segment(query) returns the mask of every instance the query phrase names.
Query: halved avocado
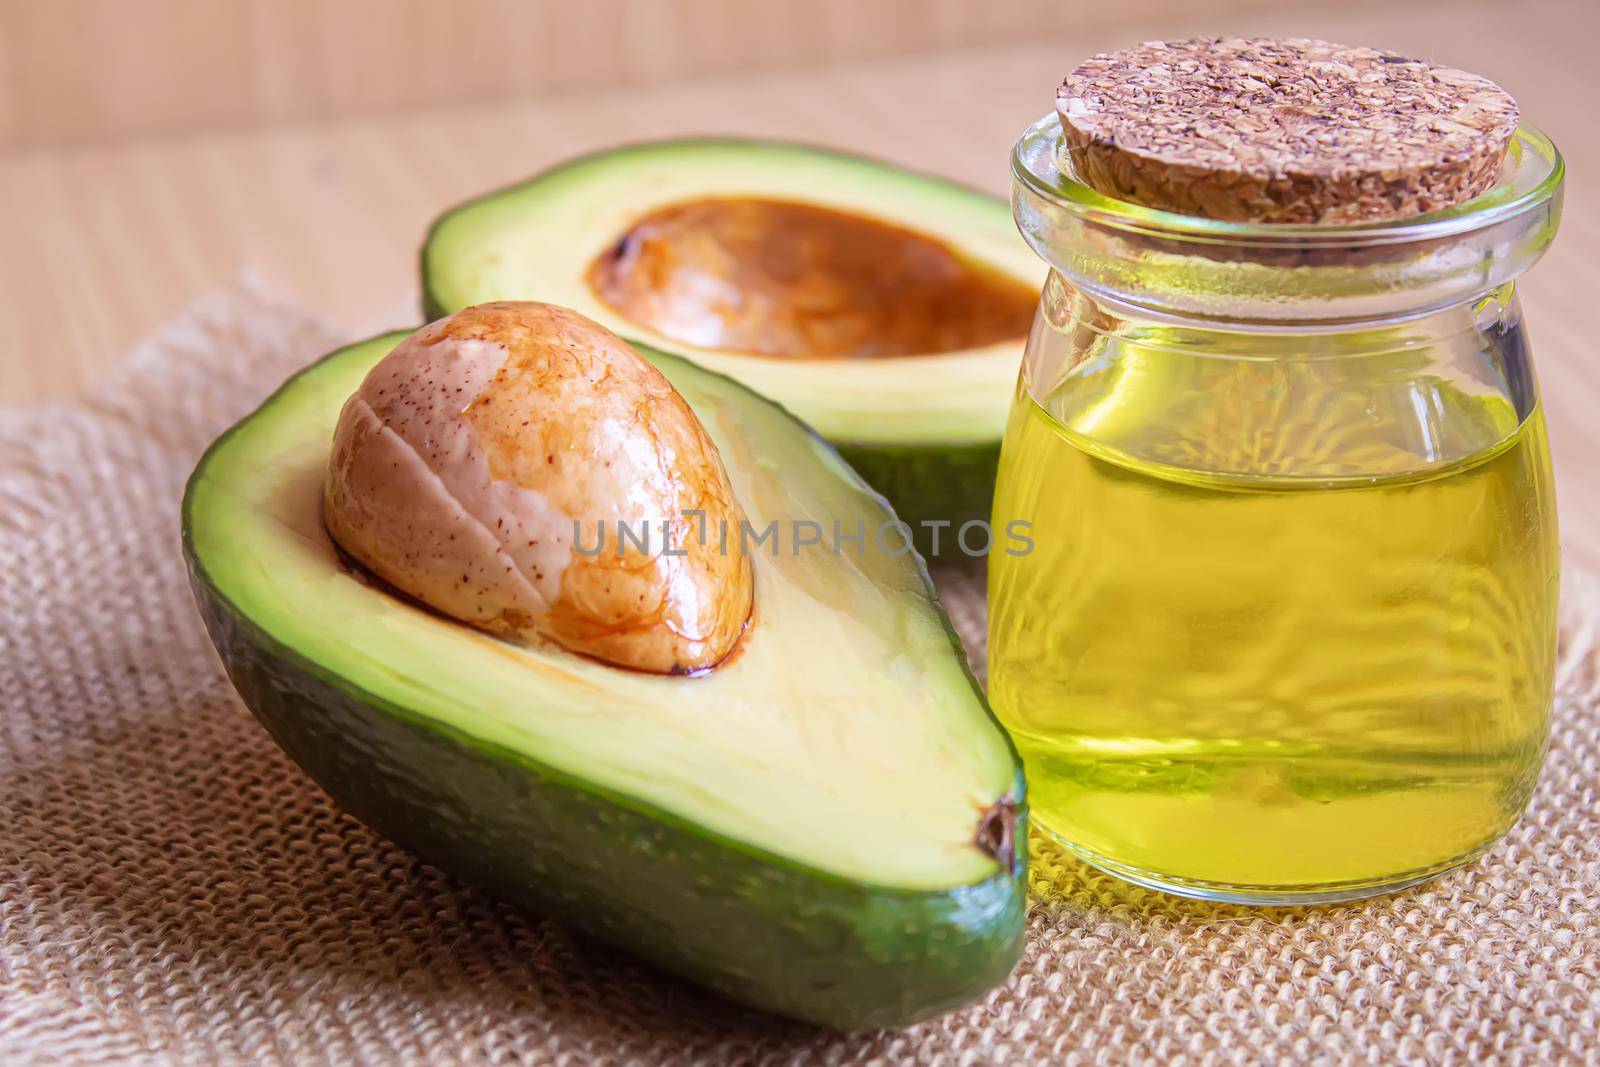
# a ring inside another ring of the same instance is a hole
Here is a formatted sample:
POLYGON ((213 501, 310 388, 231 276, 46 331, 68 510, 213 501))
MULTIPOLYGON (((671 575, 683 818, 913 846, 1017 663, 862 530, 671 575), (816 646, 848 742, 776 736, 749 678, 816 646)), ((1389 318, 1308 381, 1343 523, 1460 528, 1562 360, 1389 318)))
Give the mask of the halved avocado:
POLYGON ((686 357, 779 401, 828 439, 917 532, 925 555, 932 544, 930 521, 948 521, 939 546, 949 546, 962 522, 988 518, 999 443, 1044 270, 1018 235, 1006 202, 958 184, 870 158, 790 143, 737 139, 696 139, 647 143, 590 154, 457 207, 434 222, 421 254, 422 292, 429 319, 492 299, 534 299, 569 306, 626 337, 686 357))
POLYGON ((1018 957, 1022 936, 1026 824, 1020 763, 971 676, 920 562, 894 542, 880 551, 870 531, 892 517, 885 504, 801 422, 733 381, 668 355, 644 351, 689 402, 716 443, 753 528, 779 522, 778 553, 756 550, 754 619, 733 659, 701 676, 650 675, 495 639, 393 595, 343 561, 325 530, 319 508, 331 437, 343 400, 404 335, 392 334, 339 350, 300 374, 211 446, 188 483, 183 512, 184 546, 199 607, 236 689, 278 743, 353 815, 434 864, 743 1002, 831 1027, 853 1029, 908 1023, 963 1003, 1005 978, 1018 957), (793 546, 791 523, 805 520, 870 530, 865 547, 793 546))

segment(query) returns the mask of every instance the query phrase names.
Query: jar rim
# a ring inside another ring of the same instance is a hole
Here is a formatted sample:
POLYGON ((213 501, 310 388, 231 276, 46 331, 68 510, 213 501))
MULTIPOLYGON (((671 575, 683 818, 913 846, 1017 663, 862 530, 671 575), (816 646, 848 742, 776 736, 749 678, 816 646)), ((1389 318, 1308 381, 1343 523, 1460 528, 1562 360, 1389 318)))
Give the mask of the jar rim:
POLYGON ((1333 224, 1267 223, 1220 220, 1153 208, 1105 194, 1085 183, 1059 164, 1064 145, 1058 114, 1051 112, 1028 127, 1013 148, 1011 168, 1016 181, 1036 196, 1095 225, 1171 240, 1262 248, 1297 247, 1333 245, 1348 248, 1434 240, 1490 227, 1546 205, 1561 190, 1566 166, 1553 140, 1532 124, 1522 122, 1514 133, 1499 180, 1487 192, 1461 204, 1399 219, 1333 224))

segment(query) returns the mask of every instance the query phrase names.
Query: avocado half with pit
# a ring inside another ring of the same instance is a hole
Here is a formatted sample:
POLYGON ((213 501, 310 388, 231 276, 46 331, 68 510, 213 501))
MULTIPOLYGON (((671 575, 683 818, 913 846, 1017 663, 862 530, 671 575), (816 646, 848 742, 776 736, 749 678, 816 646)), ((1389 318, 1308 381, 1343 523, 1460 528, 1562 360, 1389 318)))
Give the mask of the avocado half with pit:
POLYGON ((783 409, 725 377, 669 355, 641 350, 689 404, 715 443, 752 528, 779 522, 785 540, 753 554, 755 613, 735 656, 701 676, 638 673, 564 651, 502 641, 395 595, 340 555, 324 526, 323 485, 340 408, 402 333, 343 348, 302 372, 210 447, 190 480, 183 505, 183 542, 197 603, 234 686, 277 742, 355 817, 445 870, 750 1005, 843 1030, 909 1023, 966 1002, 1006 977, 1019 955, 1022 937, 1026 824, 1020 763, 971 676, 919 559, 903 551, 793 549, 787 532, 797 520, 875 529, 891 517, 887 506, 829 447, 783 409))
POLYGON ((428 319, 494 299, 533 299, 571 307, 625 337, 691 359, 780 402, 826 437, 911 526, 925 555, 950 549, 963 522, 988 519, 1001 436, 1044 271, 1017 233, 1006 202, 964 186, 874 159, 791 143, 737 139, 697 139, 647 143, 590 154, 457 207, 434 222, 421 254, 422 293, 428 319))

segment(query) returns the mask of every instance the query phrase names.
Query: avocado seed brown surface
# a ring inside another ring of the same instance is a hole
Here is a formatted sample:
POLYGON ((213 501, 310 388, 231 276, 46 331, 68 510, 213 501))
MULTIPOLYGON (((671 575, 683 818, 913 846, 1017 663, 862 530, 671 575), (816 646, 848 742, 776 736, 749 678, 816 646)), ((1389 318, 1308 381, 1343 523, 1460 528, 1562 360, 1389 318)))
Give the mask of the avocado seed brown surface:
POLYGON ((421 328, 376 365, 341 411, 325 488, 325 522, 339 546, 385 581, 447 615, 505 637, 548 642, 616 665, 652 672, 685 672, 713 667, 734 648, 750 615, 753 585, 749 558, 717 546, 721 522, 736 530, 743 518, 718 452, 688 404, 653 366, 618 337, 575 312, 548 304, 510 302, 478 305, 421 328), (648 551, 619 540, 619 524, 650 535, 648 551), (663 522, 673 551, 664 552, 663 522))
POLYGON ((799 202, 737 197, 689 200, 648 212, 590 265, 586 279, 597 297, 623 315, 681 344, 787 358, 858 358, 939 354, 1017 339, 1027 334, 1037 300, 1036 290, 997 269, 962 258, 944 243, 919 232, 860 215, 799 202))

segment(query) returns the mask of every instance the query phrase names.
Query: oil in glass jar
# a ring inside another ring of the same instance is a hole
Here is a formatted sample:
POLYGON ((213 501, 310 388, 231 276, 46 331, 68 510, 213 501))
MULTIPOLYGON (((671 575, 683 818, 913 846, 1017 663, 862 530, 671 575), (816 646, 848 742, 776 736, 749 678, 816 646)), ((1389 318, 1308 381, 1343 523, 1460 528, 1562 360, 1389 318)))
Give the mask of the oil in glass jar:
MULTIPOLYGON (((1459 864, 1499 839, 1521 815, 1535 782, 1548 730, 1559 563, 1548 447, 1513 274, 1459 278, 1451 265, 1505 223, 1462 213, 1452 236, 1396 229, 1388 214, 1349 220, 1350 200, 1316 182, 1283 199, 1283 212, 1316 212, 1310 223, 1258 222, 1273 197, 1232 184, 1243 203, 1181 187, 1163 209, 1253 212, 1249 220, 1179 222, 1173 210, 1143 210, 1070 183, 1095 168, 1070 149, 1072 123, 1127 150, 1138 139, 1094 130, 1082 111, 1111 105, 1127 66, 1103 63, 1078 81, 1075 108, 1038 136, 1059 141, 1051 165, 1078 167, 1043 184, 1019 145, 1018 222, 1052 264, 1004 440, 993 522, 1028 522, 1032 551, 990 560, 990 698, 1025 758, 1035 820, 1092 863, 1157 888, 1220 899, 1285 903, 1346 898, 1399 887, 1459 864)), ((1258 82, 1283 84, 1318 42, 1179 42, 1202 69, 1199 87, 1184 81, 1175 106, 1204 109, 1246 63, 1258 82)), ((1344 50, 1338 59, 1368 76, 1367 50, 1344 50)), ((1415 64, 1405 77, 1427 83, 1433 68, 1415 64)), ((1538 159, 1504 165, 1536 178, 1538 159)), ((1488 189, 1461 188, 1468 209, 1488 189)), ((1238 139, 1277 136, 1246 125, 1238 139)))

